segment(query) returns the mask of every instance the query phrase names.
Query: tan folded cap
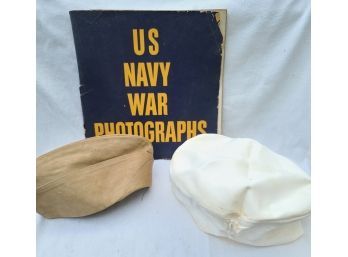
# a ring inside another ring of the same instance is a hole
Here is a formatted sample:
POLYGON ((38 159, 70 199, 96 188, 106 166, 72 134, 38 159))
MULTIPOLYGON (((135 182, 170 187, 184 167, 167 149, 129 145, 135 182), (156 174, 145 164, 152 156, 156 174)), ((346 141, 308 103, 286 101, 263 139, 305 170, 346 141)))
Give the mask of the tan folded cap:
POLYGON ((93 137, 64 146, 48 153, 37 158, 37 183, 36 187, 37 207, 37 212, 48 218, 69 217, 78 217, 85 216, 96 213, 103 210, 117 202, 123 199, 130 194, 142 188, 150 187, 152 179, 153 150, 151 143, 142 137, 127 135, 108 135, 110 136, 93 137))

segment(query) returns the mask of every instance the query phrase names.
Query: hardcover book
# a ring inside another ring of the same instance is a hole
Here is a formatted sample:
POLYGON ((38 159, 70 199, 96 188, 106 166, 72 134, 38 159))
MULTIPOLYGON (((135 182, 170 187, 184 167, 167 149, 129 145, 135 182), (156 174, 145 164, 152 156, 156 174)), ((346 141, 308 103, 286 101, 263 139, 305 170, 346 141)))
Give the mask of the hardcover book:
POLYGON ((226 21, 226 10, 178 11, 130 11, 91 10, 87 11, 70 11, 80 82, 80 91, 86 138, 110 134, 129 134, 143 136, 153 143, 155 159, 170 159, 173 153, 184 141, 201 133, 221 133, 221 111, 224 40, 226 21))

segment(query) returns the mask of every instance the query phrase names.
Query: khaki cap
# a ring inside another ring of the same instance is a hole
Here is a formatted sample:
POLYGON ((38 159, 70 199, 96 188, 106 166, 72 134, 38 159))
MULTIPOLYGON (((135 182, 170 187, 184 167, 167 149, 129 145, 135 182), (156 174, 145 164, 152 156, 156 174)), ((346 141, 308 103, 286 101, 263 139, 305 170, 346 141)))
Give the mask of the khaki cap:
POLYGON ((105 209, 126 197, 137 190, 151 186, 152 177, 153 151, 151 143, 144 138, 139 136, 125 135, 110 135, 88 138, 62 147, 48 153, 37 158, 37 178, 36 186, 37 212, 48 218, 71 217, 78 217, 90 215, 96 213, 105 209))

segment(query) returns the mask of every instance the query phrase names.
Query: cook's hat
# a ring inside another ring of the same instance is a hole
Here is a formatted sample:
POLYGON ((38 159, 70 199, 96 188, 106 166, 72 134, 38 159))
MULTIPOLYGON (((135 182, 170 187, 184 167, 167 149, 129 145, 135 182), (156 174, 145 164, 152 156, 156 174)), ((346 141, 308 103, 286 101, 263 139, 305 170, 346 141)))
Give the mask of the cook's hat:
POLYGON ((245 138, 232 138, 215 134, 202 134, 187 141, 178 148, 172 157, 170 171, 173 191, 177 198, 186 208, 190 212, 200 229, 210 234, 228 238, 242 243, 259 246, 264 246, 287 243, 300 237, 303 233, 301 220, 310 214, 310 177, 291 161, 267 148, 254 140, 245 138))

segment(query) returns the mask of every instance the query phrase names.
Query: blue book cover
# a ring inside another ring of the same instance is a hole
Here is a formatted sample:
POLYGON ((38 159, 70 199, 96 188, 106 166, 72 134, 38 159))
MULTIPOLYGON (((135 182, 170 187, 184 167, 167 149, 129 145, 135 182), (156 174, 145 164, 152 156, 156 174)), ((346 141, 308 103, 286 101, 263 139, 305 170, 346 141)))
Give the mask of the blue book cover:
POLYGON ((80 93, 84 120, 85 136, 90 137, 111 134, 129 134, 144 136, 153 143, 155 159, 170 159, 178 146, 188 139, 202 133, 221 133, 221 111, 224 44, 226 21, 226 10, 178 11, 136 11, 86 10, 84 11, 70 11, 70 15, 75 45, 80 82, 80 93))

